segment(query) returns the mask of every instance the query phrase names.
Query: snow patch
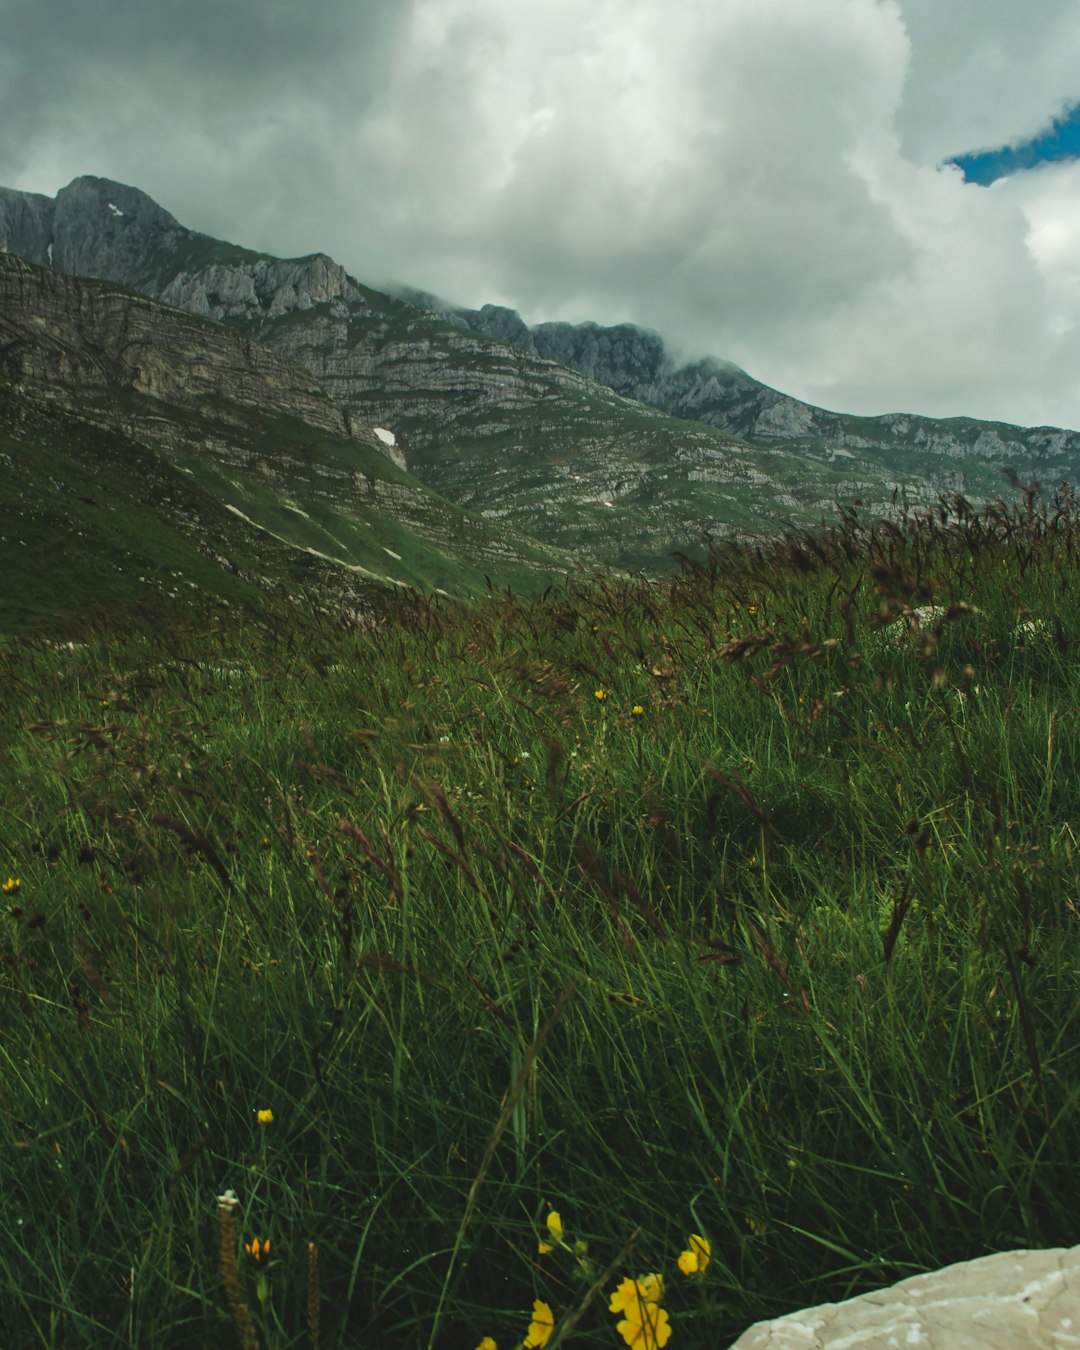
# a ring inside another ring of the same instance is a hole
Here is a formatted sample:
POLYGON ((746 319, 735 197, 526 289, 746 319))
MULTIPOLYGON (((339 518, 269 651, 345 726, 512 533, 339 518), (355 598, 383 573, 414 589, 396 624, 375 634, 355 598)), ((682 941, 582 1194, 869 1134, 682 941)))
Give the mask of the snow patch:
POLYGON ((53 243, 50 241, 47 246, 47 260, 49 265, 52 266, 53 262, 53 243))
POLYGON ((115 204, 111 202, 107 204, 107 208, 112 212, 115 217, 122 217, 124 214, 115 204))
POLYGON ((383 546, 383 551, 396 560, 401 560, 401 555, 398 553, 387 547, 383 546))
POLYGON ((391 431, 381 427, 375 427, 373 429, 377 437, 385 444, 389 446, 396 446, 396 435, 391 431))

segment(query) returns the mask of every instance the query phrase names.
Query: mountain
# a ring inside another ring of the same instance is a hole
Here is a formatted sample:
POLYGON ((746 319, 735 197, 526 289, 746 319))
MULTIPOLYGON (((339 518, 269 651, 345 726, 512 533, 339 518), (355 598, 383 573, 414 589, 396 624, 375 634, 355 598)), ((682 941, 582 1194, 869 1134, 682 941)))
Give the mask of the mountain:
MULTIPOLYGON (((831 449, 835 452, 873 450, 887 455, 894 470, 903 471, 905 454, 930 454, 944 459, 984 460, 999 468, 1007 466, 1022 474, 1033 465, 1049 480, 1075 475, 1080 458, 1080 432, 1051 427, 1028 428, 971 418, 936 419, 910 414, 864 416, 836 413, 799 401, 756 380, 735 364, 709 357, 679 366, 672 360, 661 335, 628 323, 605 327, 595 323, 546 322, 530 327, 514 309, 490 304, 476 310, 452 306, 427 293, 403 288, 401 297, 477 332, 573 369, 624 396, 680 418, 699 421, 754 444, 831 449)), ((941 487, 951 491, 947 469, 941 487)))
POLYGON ((377 453, 393 454, 425 487, 487 521, 494 534, 531 537, 582 562, 655 570, 669 566, 672 549, 693 550, 705 533, 759 534, 820 521, 838 499, 886 512, 899 498, 911 505, 931 504, 941 492, 960 492, 977 500, 1005 490, 1004 472, 1049 481, 1078 476, 1080 435, 1046 428, 1030 431, 964 419, 854 418, 811 408, 758 383, 735 366, 712 360, 677 369, 657 336, 631 326, 543 324, 530 330, 513 311, 486 306, 480 311, 457 310, 415 293, 386 294, 361 283, 323 253, 282 261, 189 231, 138 189, 84 176, 60 191, 54 199, 0 189, 0 246, 58 270, 109 278, 228 328, 306 368, 356 425, 383 429, 377 453))
POLYGON ((567 565, 554 551, 531 541, 514 539, 439 497, 392 461, 378 432, 335 404, 309 370, 234 331, 110 283, 82 280, 0 253, 0 455, 7 503, 0 531, 0 567, 5 578, 2 618, 15 626, 61 618, 72 611, 173 601, 255 603, 267 592, 330 596, 345 607, 366 608, 395 584, 461 595, 485 590, 486 577, 534 585, 567 565))

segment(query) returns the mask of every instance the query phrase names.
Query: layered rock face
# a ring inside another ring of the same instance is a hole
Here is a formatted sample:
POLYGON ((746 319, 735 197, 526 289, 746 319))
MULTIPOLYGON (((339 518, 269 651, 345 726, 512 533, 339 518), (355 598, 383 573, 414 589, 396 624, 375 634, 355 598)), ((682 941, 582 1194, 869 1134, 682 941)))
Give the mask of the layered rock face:
MULTIPOLYGON (((260 532, 273 556, 293 561, 299 555, 342 569, 358 581, 403 584, 482 587, 484 567, 497 577, 508 566, 516 579, 554 561, 547 549, 471 518, 386 461, 397 450, 331 399, 313 373, 239 331, 156 301, 107 281, 80 279, 34 265, 12 254, 0 254, 0 420, 4 429, 48 459, 54 448, 121 446, 153 485, 148 498, 164 511, 169 502, 158 499, 162 463, 179 467, 205 495, 200 499, 214 517, 224 507, 240 535, 260 532)), ((210 534, 189 501, 172 522, 204 554, 210 534)))
POLYGON ((888 1289, 869 1293, 839 1304, 825 1304, 753 1326, 735 1341, 732 1350, 887 1350, 893 1347, 920 1346, 930 1350, 1017 1350, 1080 1345, 1080 1247, 999 1253, 907 1279, 888 1289))
POLYGON ((372 431, 352 421, 328 396, 312 373, 248 339, 131 293, 99 285, 88 285, 74 277, 45 270, 10 254, 0 256, 0 375, 16 385, 51 391, 54 398, 120 387, 172 405, 209 413, 223 422, 242 420, 245 408, 291 417, 336 436, 352 438, 374 447, 380 444, 372 431))

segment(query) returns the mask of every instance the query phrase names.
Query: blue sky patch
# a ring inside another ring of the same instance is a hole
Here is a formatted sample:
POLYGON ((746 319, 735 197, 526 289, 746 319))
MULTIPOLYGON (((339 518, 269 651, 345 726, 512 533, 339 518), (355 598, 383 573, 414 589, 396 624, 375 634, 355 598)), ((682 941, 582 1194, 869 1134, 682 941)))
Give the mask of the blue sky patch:
POLYGON ((961 167, 966 181, 986 186, 999 179, 1046 162, 1080 158, 1080 102, 1063 115, 1052 122, 1049 128, 1032 139, 1013 146, 1006 146, 995 150, 956 156, 946 162, 961 167))

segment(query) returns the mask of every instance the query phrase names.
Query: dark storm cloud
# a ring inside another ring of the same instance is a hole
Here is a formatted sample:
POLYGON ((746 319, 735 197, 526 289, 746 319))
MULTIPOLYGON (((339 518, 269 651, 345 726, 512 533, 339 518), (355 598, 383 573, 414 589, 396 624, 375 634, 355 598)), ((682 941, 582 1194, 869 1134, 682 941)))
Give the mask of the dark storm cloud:
POLYGON ((940 162, 952 155, 1031 136, 1080 90, 1080 9, 1073 0, 820 0, 556 0, 339 0, 301 5, 259 0, 83 0, 0 0, 0 184, 52 194, 77 174, 97 174, 140 186, 188 226, 280 255, 325 250, 370 284, 399 279, 465 304, 513 303, 533 322, 548 318, 632 320, 658 329, 686 354, 726 356, 788 392, 849 411, 912 410, 1080 425, 1080 166, 1053 166, 979 190, 940 162))
MULTIPOLYGON (((200 149, 207 154, 211 176, 222 160, 252 144, 271 155, 276 132, 283 160, 302 161, 312 148, 289 121, 299 100, 355 117, 380 93, 380 77, 409 20, 409 7, 372 0, 341 0, 316 4, 287 0, 193 0, 169 5, 141 0, 0 0, 0 181, 7 183, 60 156, 68 144, 93 160, 74 171, 109 172, 108 164, 134 151, 131 159, 151 167, 158 156, 168 165, 180 147, 189 173, 197 172, 200 149)), ((263 165, 271 177, 281 168, 267 160, 263 165)))
POLYGON ((343 0, 339 3, 300 3, 296 0, 191 0, 167 5, 135 0, 1 0, 0 29, 3 46, 17 58, 14 82, 0 92, 5 125, 12 117, 32 118, 50 106, 78 117, 82 105, 71 106, 74 91, 96 90, 100 98, 123 98, 124 89, 111 86, 111 77, 131 79, 157 89, 163 99, 205 93, 210 87, 227 103, 240 104, 298 80, 318 84, 344 57, 361 59, 370 71, 377 70, 381 54, 397 40, 409 6, 383 3, 379 0, 343 0))

